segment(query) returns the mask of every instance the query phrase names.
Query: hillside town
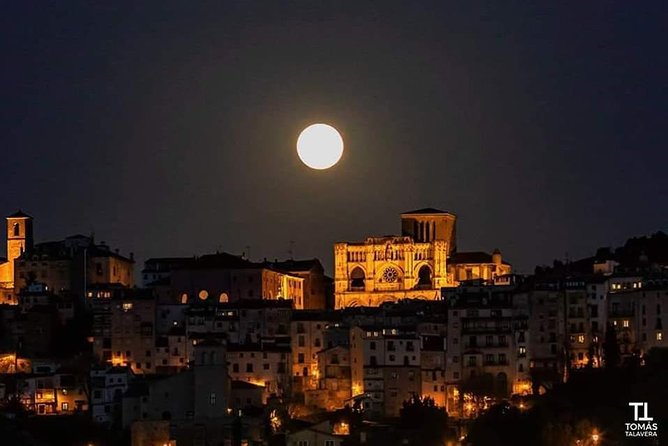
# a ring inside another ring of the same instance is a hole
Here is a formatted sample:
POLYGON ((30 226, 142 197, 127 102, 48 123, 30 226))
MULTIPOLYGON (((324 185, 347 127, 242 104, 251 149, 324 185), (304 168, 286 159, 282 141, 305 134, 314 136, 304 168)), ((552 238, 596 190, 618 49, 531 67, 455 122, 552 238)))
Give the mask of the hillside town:
MULTIPOLYGON (((229 446, 455 445, 476 444, 474 424, 500 407, 523 413, 587 373, 625 367, 649 368, 650 359, 668 347, 668 268, 668 236, 662 232, 630 239, 621 247, 592 248, 592 256, 536 267, 532 275, 515 274, 511 263, 495 245, 487 251, 468 251, 457 243, 456 214, 427 207, 400 214, 397 234, 337 243, 331 248, 335 267, 330 278, 318 258, 252 260, 246 256, 220 251, 189 257, 171 257, 168 249, 138 264, 133 254, 122 252, 94 236, 64 234, 59 241, 34 240, 33 227, 43 224, 20 210, 7 217, 7 257, 0 266, 0 394, 2 438, 14 438, 9 444, 47 444, 29 429, 37 424, 65 438, 62 444, 156 446, 224 445, 229 446)), ((601 444, 604 426, 592 426, 577 444, 601 444)))

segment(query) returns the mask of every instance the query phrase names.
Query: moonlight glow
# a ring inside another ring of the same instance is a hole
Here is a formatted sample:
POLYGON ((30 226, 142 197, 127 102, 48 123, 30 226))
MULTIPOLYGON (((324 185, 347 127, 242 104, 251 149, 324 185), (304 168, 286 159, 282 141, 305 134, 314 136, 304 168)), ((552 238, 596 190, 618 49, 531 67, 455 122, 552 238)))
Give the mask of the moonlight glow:
POLYGON ((341 158, 344 146, 342 138, 338 131, 333 127, 326 124, 318 123, 310 126, 303 130, 297 140, 297 150, 299 157, 305 165, 311 168, 321 170, 327 169, 335 165, 341 158))

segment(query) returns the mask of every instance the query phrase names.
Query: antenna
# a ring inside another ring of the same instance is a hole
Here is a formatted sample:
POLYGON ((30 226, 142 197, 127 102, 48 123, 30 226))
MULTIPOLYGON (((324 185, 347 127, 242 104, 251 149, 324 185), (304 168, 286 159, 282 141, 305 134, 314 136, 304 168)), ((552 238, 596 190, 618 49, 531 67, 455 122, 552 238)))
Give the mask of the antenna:
POLYGON ((249 260, 250 260, 251 247, 250 245, 246 245, 246 259, 249 260))

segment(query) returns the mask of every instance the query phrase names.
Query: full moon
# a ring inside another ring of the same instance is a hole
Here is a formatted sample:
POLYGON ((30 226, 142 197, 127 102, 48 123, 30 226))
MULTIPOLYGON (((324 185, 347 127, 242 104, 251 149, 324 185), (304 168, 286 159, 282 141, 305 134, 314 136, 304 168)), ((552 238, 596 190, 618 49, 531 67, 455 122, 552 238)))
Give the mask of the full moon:
POLYGON ((305 165, 313 169, 322 170, 327 169, 333 166, 341 159, 344 147, 342 138, 338 131, 333 127, 329 125, 321 123, 316 123, 304 129, 299 136, 297 142, 297 152, 299 157, 305 165))

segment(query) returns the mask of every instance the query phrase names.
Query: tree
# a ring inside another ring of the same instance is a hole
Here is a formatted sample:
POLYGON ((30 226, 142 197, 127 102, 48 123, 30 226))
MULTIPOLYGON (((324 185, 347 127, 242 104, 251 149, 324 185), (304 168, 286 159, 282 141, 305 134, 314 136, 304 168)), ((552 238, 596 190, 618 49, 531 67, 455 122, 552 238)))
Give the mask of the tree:
POLYGON ((432 398, 426 397, 420 397, 419 395, 413 394, 409 400, 403 402, 400 412, 400 426, 404 429, 416 431, 414 436, 416 440, 413 444, 417 444, 426 446, 437 445, 442 445, 447 437, 447 423, 448 417, 445 409, 437 406, 432 398))
POLYGON ((505 401, 491 407, 491 408, 475 419, 469 431, 467 441, 476 446, 503 446, 532 445, 536 443, 533 440, 533 423, 528 423, 525 416, 515 407, 505 401))
POLYGON ((605 360, 605 364, 606 368, 614 368, 618 366, 620 362, 620 357, 619 348, 616 331, 614 326, 612 323, 608 323, 606 329, 605 338, 603 346, 605 360))

